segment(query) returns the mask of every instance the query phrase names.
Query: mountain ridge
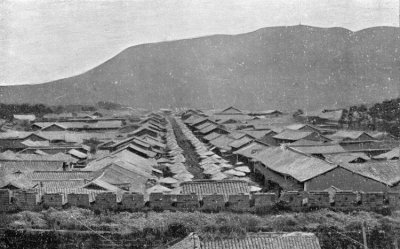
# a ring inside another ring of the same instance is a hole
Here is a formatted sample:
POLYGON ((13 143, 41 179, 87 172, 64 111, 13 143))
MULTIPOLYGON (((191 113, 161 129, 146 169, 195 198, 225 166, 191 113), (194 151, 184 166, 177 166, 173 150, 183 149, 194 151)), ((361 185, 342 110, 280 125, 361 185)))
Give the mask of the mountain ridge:
POLYGON ((235 35, 216 35, 179 40, 136 45, 127 48, 103 63, 81 74, 45 83, 28 85, 2 86, 3 92, 2 103, 36 103, 40 100, 46 104, 66 104, 73 103, 90 104, 100 101, 114 101, 129 105, 148 108, 192 106, 201 108, 222 107, 228 105, 236 105, 245 109, 267 108, 289 110, 296 108, 312 109, 376 101, 399 96, 399 69, 400 36, 399 28, 391 27, 376 27, 353 32, 342 27, 321 28, 302 25, 292 26, 264 28, 247 33, 235 35), (112 87, 115 81, 119 87, 112 87))

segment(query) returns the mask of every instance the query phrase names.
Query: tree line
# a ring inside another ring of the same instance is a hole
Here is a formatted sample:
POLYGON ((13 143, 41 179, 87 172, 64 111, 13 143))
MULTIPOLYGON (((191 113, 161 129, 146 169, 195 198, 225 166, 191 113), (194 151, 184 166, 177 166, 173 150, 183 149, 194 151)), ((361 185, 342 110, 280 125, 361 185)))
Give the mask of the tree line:
POLYGON ((346 110, 343 116, 343 122, 348 124, 349 128, 354 129, 361 129, 372 130, 385 131, 397 137, 400 137, 400 98, 395 98, 397 99, 386 100, 380 103, 377 103, 369 107, 365 105, 358 105, 352 106, 346 110))

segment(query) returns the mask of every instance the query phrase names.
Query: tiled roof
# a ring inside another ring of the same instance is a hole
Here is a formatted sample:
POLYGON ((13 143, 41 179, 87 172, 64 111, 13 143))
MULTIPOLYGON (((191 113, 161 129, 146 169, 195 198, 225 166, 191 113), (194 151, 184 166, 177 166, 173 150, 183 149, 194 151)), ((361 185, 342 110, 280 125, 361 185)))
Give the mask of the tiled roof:
POLYGON ((3 176, 10 173, 21 172, 45 171, 53 171, 62 170, 63 162, 55 161, 25 161, 17 160, 13 161, 8 160, 4 161, 0 161, 0 172, 1 170, 0 176, 3 176))
POLYGON ((229 107, 221 111, 219 114, 243 114, 243 112, 237 108, 236 108, 232 106, 229 107))
POLYGON ((206 127, 210 125, 215 125, 215 123, 208 120, 207 122, 206 120, 206 122, 196 126, 195 125, 196 129, 200 130, 205 128, 206 127))
POLYGON ((258 142, 257 141, 253 141, 253 142, 238 150, 232 153, 236 154, 249 158, 254 158, 255 155, 260 152, 266 148, 270 147, 266 145, 258 142))
POLYGON ((360 158, 366 161, 368 161, 371 159, 364 153, 343 153, 338 154, 326 154, 323 156, 327 159, 326 160, 331 162, 340 164, 343 163, 348 163, 360 158))
POLYGON ((254 139, 248 136, 245 136, 241 138, 230 143, 229 142, 229 146, 236 149, 241 147, 246 144, 252 142, 254 139))
POLYGON ((196 181, 185 182, 181 183, 182 191, 183 194, 188 194, 195 193, 199 195, 217 194, 221 194, 226 195, 244 193, 246 194, 250 192, 250 187, 246 181, 232 180, 212 181, 214 180, 200 180, 196 181))
POLYGON ((286 130, 283 131, 274 136, 274 138, 279 139, 286 140, 290 140, 294 141, 298 140, 303 139, 313 134, 311 133, 313 132, 304 131, 286 130))
POLYGON ((234 141, 236 139, 229 137, 231 136, 226 135, 222 135, 208 142, 214 146, 220 149, 227 150, 227 151, 231 150, 231 148, 228 144, 234 141))
POLYGON ((323 160, 292 151, 291 149, 283 149, 279 147, 271 147, 266 149, 255 155, 255 159, 261 162, 268 168, 273 171, 277 172, 284 175, 288 175, 292 177, 300 182, 304 182, 317 176, 327 172, 337 167, 336 165, 327 162, 323 160))
POLYGON ((15 114, 13 115, 14 119, 23 120, 34 121, 36 118, 36 116, 32 114, 15 114))
POLYGON ((210 125, 200 130, 201 135, 202 134, 205 134, 210 132, 216 129, 218 129, 218 126, 216 125, 210 125))
POLYGON ((400 148, 397 147, 390 151, 379 155, 374 157, 376 159, 387 159, 385 160, 399 159, 400 157, 400 148))
MULTIPOLYGON (((65 127, 68 129, 117 129, 122 127, 122 121, 120 120, 102 120, 104 121, 88 122, 63 122, 61 121, 56 123, 62 125, 60 126, 65 127)), ((55 123, 53 122, 35 122, 34 124, 40 127, 45 128, 55 123)))
POLYGON ((369 137, 370 141, 371 140, 375 139, 368 134, 362 131, 354 131, 340 130, 335 133, 329 136, 332 138, 341 139, 349 138, 347 139, 354 139, 352 140, 358 139, 361 135, 365 135, 365 136, 369 137))
POLYGON ((243 131, 247 134, 257 139, 259 139, 272 132, 274 131, 268 130, 245 130, 247 131, 243 131))
POLYGON ((341 145, 337 144, 329 144, 313 145, 307 146, 309 145, 303 146, 292 146, 290 143, 289 147, 295 149, 293 150, 299 151, 306 154, 325 154, 342 153, 346 153, 347 151, 341 145))
POLYGON ((359 163, 344 163, 340 165, 342 167, 352 172, 391 186, 392 186, 400 182, 400 162, 396 160, 391 160, 387 161, 371 161, 363 163, 357 164, 359 163))
POLYGON ((58 181, 75 180, 92 179, 97 174, 91 171, 34 171, 34 172, 27 174, 27 177, 33 181, 58 181))
POLYGON ((202 245, 201 248, 208 249, 320 249, 318 238, 314 234, 308 233, 290 233, 286 234, 270 233, 256 233, 252 234, 247 234, 244 238, 221 239, 210 240, 201 242, 202 245))
POLYGON ((221 134, 214 132, 213 132, 207 135, 202 138, 208 141, 212 140, 220 136, 221 136, 221 134))

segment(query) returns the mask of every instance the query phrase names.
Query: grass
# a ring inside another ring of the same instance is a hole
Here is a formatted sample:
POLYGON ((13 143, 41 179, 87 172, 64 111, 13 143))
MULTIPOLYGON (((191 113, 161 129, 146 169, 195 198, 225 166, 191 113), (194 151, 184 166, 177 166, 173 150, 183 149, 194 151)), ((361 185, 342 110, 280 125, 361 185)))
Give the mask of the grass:
POLYGON ((227 238, 244 236, 248 232, 266 231, 271 232, 287 232, 298 231, 315 232, 324 248, 344 248, 349 242, 348 238, 343 237, 339 233, 345 234, 357 240, 361 239, 361 224, 365 221, 367 225, 369 243, 377 248, 383 248, 397 236, 396 231, 400 231, 400 212, 395 212, 389 216, 384 216, 376 213, 363 211, 348 213, 336 212, 329 210, 322 210, 304 213, 285 213, 260 216, 252 214, 219 213, 183 212, 150 212, 146 213, 140 212, 135 213, 123 212, 119 213, 97 214, 89 210, 74 208, 63 211, 51 209, 39 212, 32 212, 26 211, 8 216, 8 224, 3 224, 9 228, 21 228, 79 230, 91 230, 115 232, 122 234, 139 234, 147 241, 158 240, 165 242, 171 241, 178 237, 184 236, 194 231, 203 238, 212 239, 223 237, 227 238))

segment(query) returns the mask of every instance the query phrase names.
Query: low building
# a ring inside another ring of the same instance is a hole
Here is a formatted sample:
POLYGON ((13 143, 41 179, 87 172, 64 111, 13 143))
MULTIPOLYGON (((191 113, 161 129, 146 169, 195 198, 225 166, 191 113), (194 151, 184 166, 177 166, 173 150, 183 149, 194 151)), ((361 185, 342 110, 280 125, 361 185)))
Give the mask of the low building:
POLYGON ((318 239, 315 234, 302 232, 282 233, 273 232, 271 233, 247 233, 244 237, 226 238, 217 238, 210 240, 201 239, 200 237, 193 233, 177 243, 167 248, 169 249, 233 249, 231 248, 240 249, 311 249, 321 249, 318 239))

